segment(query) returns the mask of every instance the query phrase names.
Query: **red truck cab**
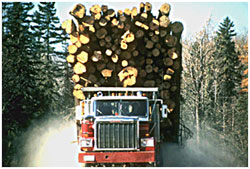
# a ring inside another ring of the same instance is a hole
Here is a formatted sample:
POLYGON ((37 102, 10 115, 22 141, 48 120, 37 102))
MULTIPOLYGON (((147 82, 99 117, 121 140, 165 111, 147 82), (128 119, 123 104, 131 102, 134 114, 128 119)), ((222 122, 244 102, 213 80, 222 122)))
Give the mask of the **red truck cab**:
POLYGON ((77 118, 80 122, 78 137, 79 150, 78 159, 79 162, 85 164, 98 166, 121 165, 142 164, 155 166, 157 158, 156 160, 157 145, 160 141, 160 118, 164 118, 167 117, 167 107, 162 104, 162 100, 156 98, 158 88, 86 88, 82 90, 90 95, 87 99, 83 100, 77 110, 77 118), (97 94, 92 94, 97 91, 97 94))

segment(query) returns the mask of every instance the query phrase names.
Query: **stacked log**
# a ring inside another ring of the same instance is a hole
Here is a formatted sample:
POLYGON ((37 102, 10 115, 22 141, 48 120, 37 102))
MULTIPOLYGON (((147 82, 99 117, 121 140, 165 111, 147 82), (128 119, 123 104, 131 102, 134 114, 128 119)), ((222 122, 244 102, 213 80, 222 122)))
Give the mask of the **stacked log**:
POLYGON ((168 106, 170 112, 178 112, 174 114, 179 114, 180 81, 181 65, 181 53, 182 47, 180 42, 183 25, 179 22, 171 22, 169 18, 170 9, 170 5, 166 3, 161 6, 157 17, 151 13, 152 5, 148 3, 141 3, 138 10, 135 6, 131 10, 127 8, 123 11, 119 10, 116 12, 105 5, 93 5, 90 9, 90 15, 87 15, 85 6, 81 4, 77 4, 70 13, 78 23, 74 23, 73 19, 63 22, 62 27, 70 36, 71 43, 68 48, 69 53, 67 60, 72 67, 74 71, 72 78, 75 84, 73 94, 78 99, 83 99, 84 96, 79 87, 91 86, 114 87, 125 87, 129 86, 140 87, 159 87, 160 91, 160 96, 168 106))

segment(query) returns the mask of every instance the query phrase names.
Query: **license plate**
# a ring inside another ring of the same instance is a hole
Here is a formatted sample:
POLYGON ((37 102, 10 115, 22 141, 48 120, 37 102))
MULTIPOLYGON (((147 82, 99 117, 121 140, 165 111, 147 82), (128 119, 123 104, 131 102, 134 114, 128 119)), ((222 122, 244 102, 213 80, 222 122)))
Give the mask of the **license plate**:
POLYGON ((84 157, 84 161, 95 161, 95 156, 93 155, 85 155, 84 157))

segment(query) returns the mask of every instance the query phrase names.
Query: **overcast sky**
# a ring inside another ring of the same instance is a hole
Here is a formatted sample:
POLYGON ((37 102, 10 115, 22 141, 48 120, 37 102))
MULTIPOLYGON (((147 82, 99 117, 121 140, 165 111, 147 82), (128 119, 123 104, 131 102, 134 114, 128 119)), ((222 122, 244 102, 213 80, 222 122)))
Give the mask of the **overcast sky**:
MULTIPOLYGON (((200 31, 205 24, 207 20, 211 17, 214 24, 217 28, 218 23, 222 22, 227 15, 233 21, 235 25, 235 29, 238 34, 248 29, 248 2, 168 2, 171 6, 170 19, 172 21, 181 21, 184 26, 183 38, 186 38, 195 35, 195 33, 200 31)), ((125 2, 121 1, 117 2, 109 2, 101 1, 95 2, 91 1, 91 2, 78 1, 76 2, 56 2, 57 13, 62 23, 65 19, 72 19, 73 17, 69 15, 69 11, 73 8, 75 4, 80 3, 86 6, 87 10, 93 5, 97 4, 101 5, 103 4, 108 5, 109 8, 113 8, 116 11, 120 9, 123 10, 126 8, 132 9, 134 6, 138 8, 141 1, 129 2, 125 2)), ((158 16, 158 10, 162 4, 167 1, 149 1, 152 5, 152 11, 155 16, 158 16)))

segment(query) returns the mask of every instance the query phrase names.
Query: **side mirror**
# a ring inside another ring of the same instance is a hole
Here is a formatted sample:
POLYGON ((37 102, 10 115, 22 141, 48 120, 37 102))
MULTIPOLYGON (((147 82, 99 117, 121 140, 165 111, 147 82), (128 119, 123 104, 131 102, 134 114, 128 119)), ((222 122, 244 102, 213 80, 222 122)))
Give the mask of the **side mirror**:
POLYGON ((168 116, 168 110, 167 105, 162 105, 162 118, 167 118, 168 116))
POLYGON ((79 104, 77 107, 76 105, 76 111, 75 109, 76 113, 75 111, 76 115, 75 113, 76 117, 76 120, 81 120, 82 116, 82 108, 79 104))

